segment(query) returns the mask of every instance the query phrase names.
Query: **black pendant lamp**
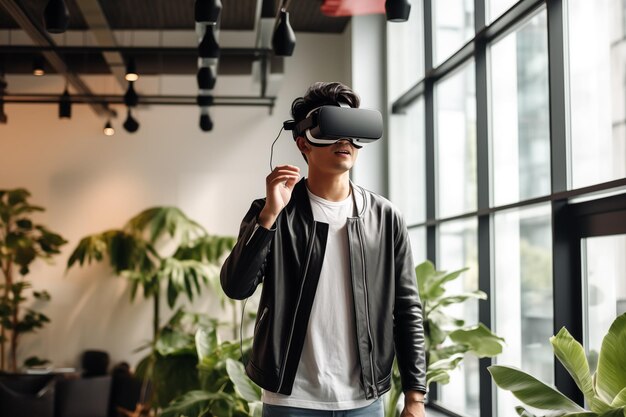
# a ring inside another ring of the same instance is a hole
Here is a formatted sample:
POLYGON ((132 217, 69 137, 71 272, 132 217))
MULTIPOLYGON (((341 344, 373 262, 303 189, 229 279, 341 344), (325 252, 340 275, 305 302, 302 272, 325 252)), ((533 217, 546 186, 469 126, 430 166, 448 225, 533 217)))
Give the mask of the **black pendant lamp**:
POLYGON ((385 5, 386 13, 386 17, 388 21, 393 22, 405 22, 408 20, 410 13, 411 5, 408 0, 386 0, 385 5))
POLYGON ((2 97, 0 95, 0 124, 7 124, 8 120, 8 118, 4 110, 4 101, 2 97))
POLYGON ((68 91, 67 86, 60 98, 59 105, 59 118, 62 119, 66 118, 69 119, 71 118, 71 98, 68 91))
POLYGON ((139 75, 137 71, 135 61, 132 57, 128 59, 128 60, 126 68, 125 79, 130 82, 138 81, 139 75))
POLYGON ((44 10, 44 26, 49 33, 62 33, 67 30, 69 23, 69 11, 64 0, 50 0, 44 10))
POLYGON ((201 130, 207 132, 212 131, 213 127, 213 123, 208 113, 209 112, 201 114, 199 122, 199 127, 200 125, 201 130))
POLYGON ((127 109, 127 117, 123 125, 124 128, 127 132, 132 133, 136 132, 139 128, 139 124, 137 120, 133 118, 130 107, 128 108, 127 109))
POLYGON ((115 131, 109 119, 106 123, 103 129, 103 133, 107 136, 113 136, 115 133, 115 131))
POLYGON ((222 8, 221 0, 195 0, 195 21, 199 22, 208 23, 206 22, 215 23, 218 21, 222 8))
POLYGON ((211 67, 200 67, 197 74, 197 81, 199 89, 214 89, 216 82, 216 77, 211 67))
POLYGON ((34 57, 33 62, 33 75, 37 76, 41 76, 45 75, 44 65, 44 61, 42 55, 38 55, 34 57))
POLYGON ((213 28, 215 26, 207 26, 203 37, 200 43, 198 48, 199 56, 202 58, 218 58, 220 54, 220 49, 215 37, 215 34, 213 28))
POLYGON ((291 56, 295 47, 296 41, 295 34, 289 23, 289 13, 285 9, 281 9, 278 19, 278 21, 272 37, 272 45, 275 55, 280 56, 291 56))
POLYGON ((125 103, 127 107, 133 107, 137 106, 139 98, 134 88, 134 82, 130 82, 129 81, 127 90, 125 94, 124 95, 124 103, 125 103))

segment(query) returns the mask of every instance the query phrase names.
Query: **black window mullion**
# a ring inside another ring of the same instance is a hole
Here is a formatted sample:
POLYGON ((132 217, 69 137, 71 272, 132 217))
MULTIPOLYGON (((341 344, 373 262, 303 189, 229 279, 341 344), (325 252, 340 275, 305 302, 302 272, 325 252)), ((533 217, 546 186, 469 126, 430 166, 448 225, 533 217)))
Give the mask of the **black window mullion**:
MULTIPOLYGON (((489 132, 488 62, 487 41, 485 37, 477 37, 474 44, 476 87, 476 101, 477 175, 477 202, 478 210, 488 209, 490 205, 490 183, 489 132)), ((478 281, 479 289, 489 295, 489 300, 493 298, 491 287, 491 216, 487 214, 478 217, 478 281)), ((491 376, 486 368, 492 364, 491 358, 480 358, 479 363, 479 398, 480 416, 487 416, 493 415, 493 392, 491 376)), ((480 33, 486 25, 486 0, 474 0, 475 18, 475 32, 480 33)), ((479 301, 479 321, 491 329, 491 306, 490 301, 479 301)))

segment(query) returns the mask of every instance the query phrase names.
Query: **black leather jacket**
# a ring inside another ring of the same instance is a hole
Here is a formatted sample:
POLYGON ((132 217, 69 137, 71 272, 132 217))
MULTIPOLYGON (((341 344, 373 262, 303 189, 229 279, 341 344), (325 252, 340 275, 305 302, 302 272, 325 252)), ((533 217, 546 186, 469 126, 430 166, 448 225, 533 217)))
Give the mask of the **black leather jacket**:
MULTIPOLYGON (((237 243, 221 270, 221 285, 227 295, 235 299, 243 299, 252 295, 258 285, 263 281, 251 355, 246 367, 248 376, 261 387, 270 391, 290 395, 303 346, 326 246, 328 224, 314 221, 304 178, 294 188, 290 202, 283 210, 270 230, 260 227, 255 230, 257 218, 265 203, 264 199, 255 200, 242 222, 237 243)), ((401 216, 390 202, 353 184, 353 190, 363 195, 363 204, 357 217, 348 218, 347 223, 358 354, 361 367, 361 380, 367 399, 376 398, 390 389, 394 347, 398 360, 403 389, 426 392, 425 375, 426 371, 421 303, 418 294, 407 229, 401 216)))

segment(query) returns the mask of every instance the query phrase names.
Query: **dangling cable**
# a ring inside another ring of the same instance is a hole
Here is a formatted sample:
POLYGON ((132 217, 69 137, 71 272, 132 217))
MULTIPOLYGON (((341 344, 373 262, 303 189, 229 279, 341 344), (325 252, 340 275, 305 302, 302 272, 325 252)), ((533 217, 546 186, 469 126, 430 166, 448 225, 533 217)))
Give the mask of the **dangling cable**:
POLYGON ((273 158, 273 152, 274 146, 276 142, 279 138, 281 134, 284 129, 284 125, 280 130, 277 136, 273 142, 271 146, 270 162, 269 163, 270 167, 270 171, 273 171, 273 162, 272 164, 273 158))

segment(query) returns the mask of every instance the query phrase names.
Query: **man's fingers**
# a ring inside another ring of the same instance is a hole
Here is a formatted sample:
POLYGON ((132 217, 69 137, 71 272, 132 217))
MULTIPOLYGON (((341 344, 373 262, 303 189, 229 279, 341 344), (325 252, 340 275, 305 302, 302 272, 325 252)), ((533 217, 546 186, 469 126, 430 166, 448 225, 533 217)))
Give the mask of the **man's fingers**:
POLYGON ((299 176, 291 175, 281 175, 269 180, 268 181, 268 185, 272 186, 281 183, 286 183, 288 184, 289 182, 294 183, 298 180, 299 176))
POLYGON ((299 177, 299 173, 291 170, 280 170, 273 172, 269 175, 268 175, 266 179, 267 183, 271 182, 276 178, 287 175, 288 176, 294 176, 299 177))

